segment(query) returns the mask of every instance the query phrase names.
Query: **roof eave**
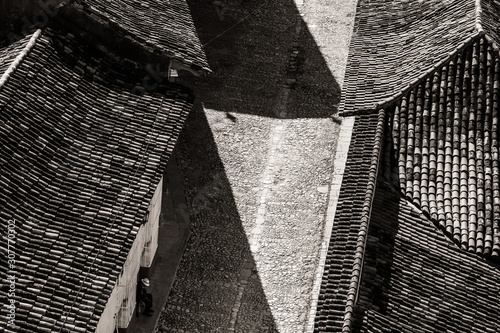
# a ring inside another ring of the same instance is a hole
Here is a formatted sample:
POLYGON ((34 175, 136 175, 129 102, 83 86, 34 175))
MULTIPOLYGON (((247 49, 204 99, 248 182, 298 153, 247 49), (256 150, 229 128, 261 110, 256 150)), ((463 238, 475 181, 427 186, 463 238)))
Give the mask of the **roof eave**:
POLYGON ((109 21, 105 21, 94 15, 89 15, 84 11, 75 6, 68 6, 61 7, 61 14, 56 17, 57 22, 70 31, 82 36, 85 40, 113 57, 128 59, 138 64, 168 64, 171 62, 183 63, 183 68, 197 75, 212 73, 206 62, 206 57, 204 52, 200 55, 203 60, 198 63, 194 63, 166 50, 136 39, 125 30, 114 23, 109 21))
POLYGON ((414 80, 411 83, 404 87, 395 94, 369 107, 358 108, 352 111, 340 111, 339 115, 344 117, 376 113, 380 109, 386 109, 393 105, 403 96, 407 94, 410 90, 414 88, 430 75, 431 75, 437 70, 446 65, 456 57, 461 52, 467 47, 473 43, 479 38, 483 37, 491 44, 494 51, 500 54, 500 46, 482 29, 477 31, 475 35, 468 38, 458 46, 445 58, 436 64, 414 80))

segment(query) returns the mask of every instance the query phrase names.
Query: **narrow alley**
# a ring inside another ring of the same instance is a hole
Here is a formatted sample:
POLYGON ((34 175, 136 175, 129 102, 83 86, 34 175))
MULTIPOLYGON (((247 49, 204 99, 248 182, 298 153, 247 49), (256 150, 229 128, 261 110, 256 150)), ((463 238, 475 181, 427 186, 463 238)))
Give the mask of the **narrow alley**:
POLYGON ((157 332, 306 332, 323 235, 332 174, 337 166, 334 160, 341 120, 336 116, 355 11, 356 0, 330 2, 317 0, 287 1, 258 3, 251 1, 188 1, 213 73, 203 77, 183 77, 181 82, 193 87, 197 100, 179 141, 176 158, 186 179, 185 186, 191 221, 191 235, 171 292, 158 324, 157 332))

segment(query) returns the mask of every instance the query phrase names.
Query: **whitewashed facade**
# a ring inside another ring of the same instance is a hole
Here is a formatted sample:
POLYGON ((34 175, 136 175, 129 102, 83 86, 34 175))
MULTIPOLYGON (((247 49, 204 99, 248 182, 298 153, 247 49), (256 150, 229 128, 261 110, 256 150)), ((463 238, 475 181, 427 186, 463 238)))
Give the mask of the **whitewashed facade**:
POLYGON ((112 292, 105 309, 100 318, 96 332, 101 333, 108 333, 113 332, 118 328, 127 328, 134 314, 136 303, 136 293, 139 271, 141 267, 151 267, 158 245, 159 222, 161 210, 162 197, 163 177, 157 187, 149 206, 148 211, 147 222, 140 227, 136 238, 129 253, 121 274, 112 292))

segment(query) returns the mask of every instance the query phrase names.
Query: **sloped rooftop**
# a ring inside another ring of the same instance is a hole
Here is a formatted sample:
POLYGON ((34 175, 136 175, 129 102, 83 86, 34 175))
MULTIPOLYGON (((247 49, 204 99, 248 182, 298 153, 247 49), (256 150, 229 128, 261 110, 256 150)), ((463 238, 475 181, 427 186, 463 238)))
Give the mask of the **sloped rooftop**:
POLYGON ((483 31, 482 22, 484 23, 484 32, 489 33, 493 39, 497 40, 499 35, 495 23, 499 18, 498 4, 493 5, 493 1, 489 1, 482 9, 476 6, 474 0, 442 1, 438 0, 424 1, 403 1, 399 0, 383 1, 369 1, 361 0, 358 4, 354 30, 351 42, 341 105, 341 111, 347 114, 361 110, 370 110, 385 102, 417 82, 437 65, 448 60, 451 54, 461 49, 483 31))
MULTIPOLYGON (((0 218, 4 221, 16 219, 16 314, 15 332, 41 332, 55 330, 78 332, 94 331, 124 262, 147 211, 148 206, 192 103, 190 92, 181 86, 172 85, 160 87, 157 93, 148 93, 135 88, 143 79, 131 69, 126 69, 77 42, 69 35, 47 29, 44 33, 37 33, 0 52, 7 56, 4 61, 9 62, 17 56, 22 44, 26 54, 0 86, 0 157, 0 218)), ((1 223, 1 253, 6 257, 7 223, 1 223)), ((7 308, 2 306, 1 317, 5 327, 7 308)), ((2 265, 0 275, 6 282, 7 267, 2 265)), ((7 291, 2 287, 1 296, 7 298, 7 291)))
POLYGON ((26 45, 26 40, 22 40, 14 43, 7 48, 0 48, 0 73, 5 73, 9 67, 13 63, 15 59, 21 52, 26 45))
MULTIPOLYGON (((100 42, 113 44, 115 39, 121 42, 132 41, 146 49, 152 54, 163 54, 180 62, 196 71, 210 72, 206 57, 195 28, 186 0, 171 0, 167 1, 157 0, 140 1, 128 0, 120 1, 98 0, 77 0, 61 10, 67 14, 67 19, 71 20, 88 30, 98 38, 102 38, 112 30, 113 36, 100 42), (83 18, 75 19, 81 11, 86 14, 83 18), (102 23, 104 23, 100 30, 92 30, 102 23)), ((129 53, 132 45, 130 43, 126 48, 129 53)))
POLYGON ((322 281, 315 320, 314 332, 374 332, 390 328, 396 331, 421 332, 434 331, 418 324, 431 316, 440 324, 431 301, 439 300, 444 290, 453 289, 445 300, 447 310, 440 316, 446 318, 446 327, 458 327, 457 331, 498 331, 498 322, 483 318, 485 323, 470 323, 475 314, 494 306, 498 301, 485 294, 498 289, 498 261, 500 242, 498 172, 498 148, 499 76, 500 70, 498 40, 499 3, 492 1, 389 1, 363 1, 358 2, 358 11, 349 55, 341 109, 344 115, 355 115, 355 123, 322 281), (373 246, 378 246, 378 254, 389 250, 388 237, 400 237, 397 229, 390 229, 395 233, 378 239, 377 221, 371 228, 373 214, 391 214, 391 220, 412 230, 403 237, 418 237, 418 250, 412 249, 409 254, 403 253, 399 260, 402 268, 383 258, 377 263, 371 263, 373 246), (400 214, 394 205, 381 206, 373 203, 377 186, 375 176, 360 184, 360 180, 378 171, 397 191, 393 196, 421 208, 420 219, 426 223, 416 223, 411 216, 400 214), (489 278, 467 281, 476 268, 489 278), (380 284, 385 275, 394 276, 394 284, 380 284), (450 283, 444 289, 441 273, 449 277, 450 283), (412 308, 407 305, 420 298, 423 304, 412 308), (455 296, 467 306, 450 302, 455 296), (376 289, 366 290, 369 283, 378 283, 376 289), (379 144, 381 133, 385 133, 385 144, 379 144), (382 303, 392 297, 392 308, 382 303), (414 255, 416 261, 426 264, 426 269, 411 260, 414 255), (449 274, 461 266, 458 277, 449 274), (385 129, 380 130, 380 119, 385 119, 385 129), (466 319, 454 315, 462 310, 466 319), (384 265, 381 276, 376 265, 384 265), (442 251, 438 258, 434 255, 436 250, 442 251), (421 281, 417 287, 413 284, 417 279, 421 281), (404 275, 411 271, 412 279, 404 275), (437 274, 428 274, 429 269, 437 274))
POLYGON ((498 45, 500 45, 500 25, 498 24, 499 20, 500 10, 500 3, 495 0, 481 0, 480 2, 481 16, 481 26, 484 30, 487 35, 498 45))
POLYGON ((500 301, 500 270, 476 255, 462 251, 447 240, 435 227, 424 214, 415 209, 397 194, 382 186, 377 188, 374 199, 363 269, 363 275, 353 328, 353 332, 449 332, 492 333, 500 331, 500 310, 497 305, 500 301))
POLYGON ((492 44, 482 37, 457 54, 455 58, 429 75, 401 98, 389 112, 392 116, 388 125, 384 175, 407 198, 423 210, 451 239, 465 250, 488 256, 500 257, 500 186, 498 179, 500 174, 499 157, 498 125, 500 114, 500 54, 493 49, 492 44))
POLYGON ((379 114, 356 115, 355 124, 347 159, 329 245, 318 299, 314 330, 316 332, 337 332, 345 330, 349 331, 351 326, 351 319, 357 291, 357 284, 360 278, 366 236, 377 176, 378 156, 383 143, 383 133, 385 121, 385 114, 382 110, 379 114))

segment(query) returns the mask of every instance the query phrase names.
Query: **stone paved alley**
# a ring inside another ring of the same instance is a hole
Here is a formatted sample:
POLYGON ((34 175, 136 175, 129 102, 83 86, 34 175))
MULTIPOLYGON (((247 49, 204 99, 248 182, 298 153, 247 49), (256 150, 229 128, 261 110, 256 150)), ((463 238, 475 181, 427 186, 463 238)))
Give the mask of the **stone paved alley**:
POLYGON ((205 46, 213 74, 197 78, 183 74, 183 83, 193 88, 197 96, 196 104, 187 122, 175 156, 185 176, 186 195, 190 211, 192 233, 169 298, 158 323, 157 332, 304 332, 308 323, 312 291, 319 259, 328 202, 329 186, 334 169, 342 167, 334 164, 340 121, 336 116, 355 11, 356 1, 299 0, 261 1, 229 0, 188 0, 202 42, 205 46))

